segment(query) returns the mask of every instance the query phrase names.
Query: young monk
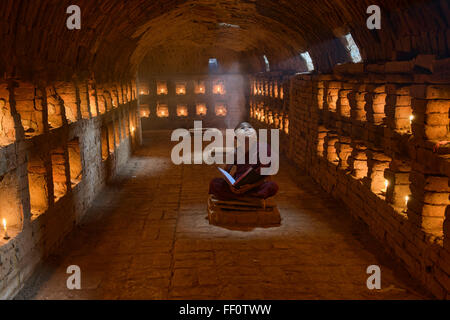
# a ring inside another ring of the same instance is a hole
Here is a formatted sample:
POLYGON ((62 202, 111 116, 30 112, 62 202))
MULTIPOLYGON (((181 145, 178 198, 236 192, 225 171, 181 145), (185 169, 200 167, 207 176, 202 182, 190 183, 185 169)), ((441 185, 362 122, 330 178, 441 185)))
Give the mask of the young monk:
MULTIPOLYGON (((242 197, 253 197, 262 199, 266 199, 275 195, 278 190, 278 185, 274 182, 270 180, 270 176, 265 176, 261 175, 259 180, 255 183, 244 185, 239 188, 234 187, 229 185, 224 178, 215 178, 210 182, 209 193, 213 195, 220 200, 227 200, 238 199, 242 197)), ((232 173, 233 178, 237 180, 251 167, 258 173, 260 174, 261 167, 269 167, 271 164, 262 165, 259 160, 259 152, 261 148, 259 142, 256 148, 250 145, 252 136, 256 137, 256 131, 248 122, 244 122, 235 127, 235 132, 236 136, 242 135, 249 138, 245 140, 245 160, 243 164, 238 163, 237 152, 235 152, 235 159, 234 164, 228 164, 225 169, 225 170, 231 174, 233 168, 235 168, 233 175, 232 173), (252 158, 250 152, 256 152, 257 163, 253 164, 249 163, 252 158)), ((267 156, 270 157, 271 153, 269 145, 267 145, 267 156)))

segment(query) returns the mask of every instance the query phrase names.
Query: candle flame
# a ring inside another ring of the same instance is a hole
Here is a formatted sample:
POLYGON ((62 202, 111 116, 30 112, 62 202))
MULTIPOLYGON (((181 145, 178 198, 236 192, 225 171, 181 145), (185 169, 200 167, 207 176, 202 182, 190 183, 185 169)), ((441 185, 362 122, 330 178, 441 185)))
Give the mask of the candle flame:
POLYGON ((384 189, 381 191, 385 193, 387 192, 388 185, 389 187, 389 182, 390 181, 386 180, 384 182, 384 189))
POLYGON ((6 231, 7 227, 7 222, 5 218, 3 218, 2 221, 4 230, 6 231))

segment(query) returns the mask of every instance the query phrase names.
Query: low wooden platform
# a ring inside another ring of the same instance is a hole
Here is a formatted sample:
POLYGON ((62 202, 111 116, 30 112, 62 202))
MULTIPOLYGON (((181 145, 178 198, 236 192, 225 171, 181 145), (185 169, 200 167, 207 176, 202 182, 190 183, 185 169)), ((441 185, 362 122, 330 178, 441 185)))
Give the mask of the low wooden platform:
POLYGON ((273 199, 264 200, 251 198, 245 198, 237 200, 225 201, 219 200, 210 195, 208 199, 208 216, 210 224, 222 226, 269 227, 279 225, 281 221, 281 218, 275 202, 273 199))

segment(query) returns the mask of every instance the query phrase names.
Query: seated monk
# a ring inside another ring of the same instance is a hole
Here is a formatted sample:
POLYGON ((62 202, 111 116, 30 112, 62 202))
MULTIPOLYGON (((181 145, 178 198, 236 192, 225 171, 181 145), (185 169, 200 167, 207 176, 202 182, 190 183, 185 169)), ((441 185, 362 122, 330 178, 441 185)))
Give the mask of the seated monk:
MULTIPOLYGON (((274 182, 270 180, 270 176, 265 176, 261 175, 261 179, 255 183, 243 185, 239 188, 236 188, 227 183, 227 181, 223 178, 215 178, 210 182, 209 193, 219 200, 233 200, 245 197, 246 198, 250 197, 262 199, 266 199, 275 195, 278 190, 278 185, 274 182)), ((258 144, 256 149, 257 155, 257 164, 250 164, 249 148, 249 141, 252 139, 245 139, 246 143, 245 148, 245 164, 238 164, 235 151, 235 163, 227 165, 225 169, 228 172, 237 180, 241 176, 251 167, 258 173, 260 173, 261 167, 270 166, 270 164, 264 165, 259 162, 259 155, 260 145, 258 144), (235 168, 234 173, 230 172, 235 168)), ((242 134, 247 137, 254 135, 256 136, 256 131, 248 122, 243 122, 236 127, 235 131, 236 135, 242 134)), ((270 148, 267 144, 267 156, 270 157, 270 148)))

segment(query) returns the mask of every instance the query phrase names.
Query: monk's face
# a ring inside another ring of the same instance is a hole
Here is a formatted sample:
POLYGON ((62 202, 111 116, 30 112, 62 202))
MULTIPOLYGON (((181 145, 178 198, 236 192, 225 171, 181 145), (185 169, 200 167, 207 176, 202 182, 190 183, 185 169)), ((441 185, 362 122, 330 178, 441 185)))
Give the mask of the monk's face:
POLYGON ((250 146, 255 143, 257 142, 257 134, 255 129, 251 127, 246 127, 248 128, 242 128, 235 131, 235 136, 236 134, 235 141, 239 149, 239 141, 245 141, 245 152, 247 152, 250 150, 250 146))

